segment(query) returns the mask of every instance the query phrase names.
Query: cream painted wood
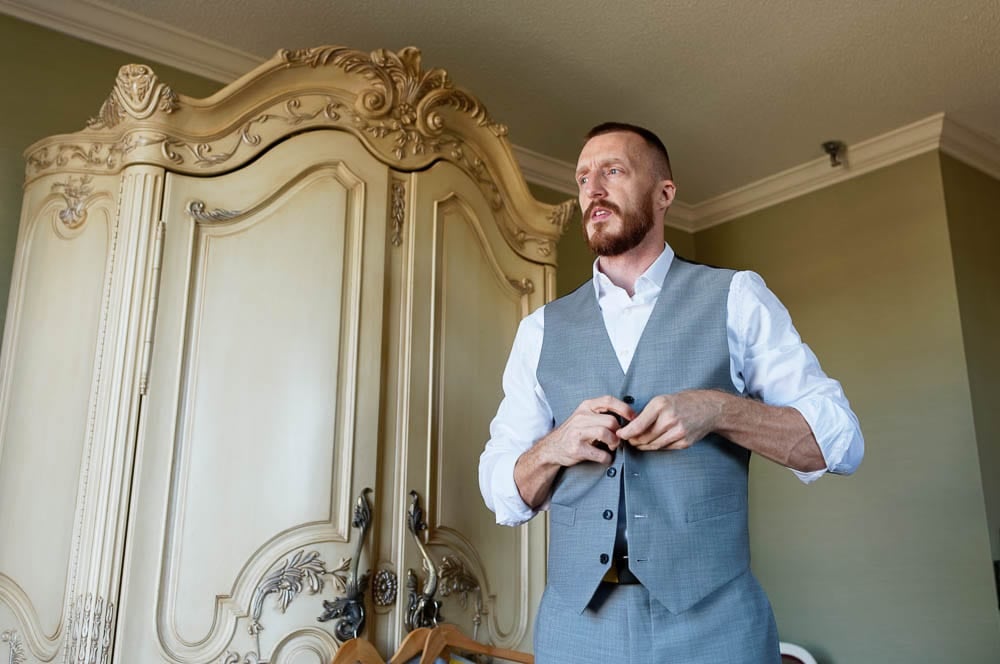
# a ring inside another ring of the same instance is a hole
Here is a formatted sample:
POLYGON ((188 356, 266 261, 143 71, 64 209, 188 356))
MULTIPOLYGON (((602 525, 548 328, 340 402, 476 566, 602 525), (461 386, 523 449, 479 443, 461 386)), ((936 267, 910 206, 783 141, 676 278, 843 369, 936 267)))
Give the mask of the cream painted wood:
MULTIPOLYGON (((478 496, 477 463, 501 394, 500 377, 520 319, 552 296, 546 291, 546 268, 519 255, 502 238, 492 207, 475 185, 451 164, 441 163, 411 178, 413 212, 407 235, 407 262, 398 317, 408 353, 398 356, 394 370, 405 387, 397 392, 395 450, 401 479, 393 499, 399 513, 404 513, 410 488, 420 493, 429 526, 425 536, 439 564, 444 619, 497 646, 530 650, 533 615, 544 585, 544 524, 542 519, 517 529, 498 527, 478 496)), ((419 552, 405 533, 405 522, 398 521, 394 556, 425 579, 419 552)))
POLYGON ((324 601, 344 597, 350 562, 380 575, 364 594, 367 636, 390 654, 405 634, 409 568, 425 583, 421 546, 438 571, 445 618, 500 646, 529 649, 532 614, 544 581, 544 523, 511 530, 494 526, 475 485, 478 456, 500 393, 499 374, 520 318, 554 295, 555 243, 573 207, 544 205, 531 198, 505 135, 478 100, 438 69, 422 70, 417 49, 367 53, 334 46, 281 52, 214 96, 200 101, 179 95, 142 64, 123 66, 109 99, 84 131, 44 139, 26 150, 26 188, 0 370, 0 654, 11 662, 270 664, 328 662, 336 651, 335 622, 319 623, 324 601), (410 490, 416 490, 430 526, 419 547, 405 527, 410 490), (352 525, 356 500, 369 487, 373 524, 366 539, 352 525))
MULTIPOLYGON (((297 626, 314 625, 322 610, 321 597, 303 594, 281 615, 275 596, 264 598, 259 647, 250 636, 254 595, 265 577, 300 552, 318 552, 330 571, 352 556, 357 532, 350 529, 354 499, 364 488, 377 486, 378 419, 388 169, 369 155, 355 138, 337 131, 293 137, 239 172, 211 178, 168 175, 163 216, 165 240, 147 410, 139 433, 137 475, 120 621, 118 661, 216 662, 229 652, 270 656, 280 638, 297 626), (193 201, 206 204, 200 219, 191 213, 193 201)), ((336 642, 327 636, 329 660, 336 642)))
POLYGON ((143 214, 118 215, 137 200, 159 197, 162 169, 137 166, 123 177, 64 174, 45 177, 27 187, 16 255, 0 371, 0 530, 0 602, 10 608, 19 630, 8 631, 9 639, 19 639, 24 653, 48 662, 62 649, 72 659, 80 649, 97 647, 110 628, 119 571, 115 547, 122 538, 121 496, 126 479, 128 432, 118 428, 120 410, 131 408, 122 379, 129 374, 118 362, 133 341, 129 334, 142 281, 136 270, 143 257, 143 214), (87 635, 81 628, 87 618, 87 635))

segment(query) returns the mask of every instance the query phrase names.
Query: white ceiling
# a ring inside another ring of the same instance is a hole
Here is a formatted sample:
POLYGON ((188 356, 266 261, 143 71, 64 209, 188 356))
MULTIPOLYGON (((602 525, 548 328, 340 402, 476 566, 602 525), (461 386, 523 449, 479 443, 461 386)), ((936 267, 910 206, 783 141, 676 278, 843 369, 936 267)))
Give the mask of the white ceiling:
MULTIPOLYGON (((759 0, 752 2, 709 0, 648 0, 629 2, 602 0, 551 0, 488 2, 469 0, 378 0, 350 3, 334 0, 105 0, 102 4, 130 12, 263 59, 284 48, 339 44, 361 49, 420 47, 425 68, 440 67, 484 101, 492 116, 509 127, 512 143, 573 164, 586 129, 609 118, 639 123, 657 131, 670 150, 681 199, 695 204, 824 155, 819 144, 830 138, 854 144, 941 112, 963 125, 1000 140, 1000 0, 759 0)), ((51 5, 51 0, 31 0, 20 4, 51 5)))

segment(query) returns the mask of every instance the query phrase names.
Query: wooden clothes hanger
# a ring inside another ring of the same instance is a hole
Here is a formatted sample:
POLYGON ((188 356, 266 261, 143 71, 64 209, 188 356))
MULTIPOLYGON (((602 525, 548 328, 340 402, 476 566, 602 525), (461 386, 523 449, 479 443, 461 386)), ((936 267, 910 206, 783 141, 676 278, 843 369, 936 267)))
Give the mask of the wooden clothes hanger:
MULTIPOLYGON (((456 626, 449 624, 442 624, 432 629, 426 628, 417 628, 408 634, 387 664, 405 664, 420 655, 420 664, 432 664, 439 658, 447 658, 452 648, 467 652, 486 655, 521 664, 534 664, 534 658, 532 654, 487 645, 465 636, 456 626)), ((384 664, 384 661, 372 644, 363 638, 356 638, 347 641, 339 648, 331 664, 384 664)))
POLYGON ((389 660, 388 664, 403 664, 420 655, 424 650, 426 641, 431 632, 431 628, 419 627, 410 632, 404 639, 391 659, 389 660))
POLYGON ((331 664, 384 664, 384 661, 372 644, 363 638, 354 638, 343 643, 337 651, 333 659, 331 664))
MULTIPOLYGON (((372 644, 364 638, 359 637, 344 642, 335 654, 331 664, 386 664, 372 644)), ((432 631, 428 628, 417 628, 408 634, 387 664, 404 664, 421 655, 428 637, 432 631)))
POLYGON ((437 658, 449 654, 452 647, 468 652, 486 655, 521 664, 534 664, 534 658, 533 654, 496 647, 481 643, 463 634, 456 626, 449 624, 441 624, 431 630, 423 647, 423 653, 420 660, 420 664, 433 664, 437 658))

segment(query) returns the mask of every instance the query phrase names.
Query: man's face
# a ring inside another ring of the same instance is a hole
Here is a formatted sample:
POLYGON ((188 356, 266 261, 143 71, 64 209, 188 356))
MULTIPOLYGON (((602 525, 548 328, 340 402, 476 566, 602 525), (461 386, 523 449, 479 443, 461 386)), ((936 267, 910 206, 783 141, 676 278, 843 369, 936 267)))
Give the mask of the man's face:
POLYGON ((639 245, 653 227, 655 212, 654 204, 658 183, 653 173, 645 144, 642 138, 630 132, 614 132, 594 137, 586 143, 580 155, 576 172, 584 235, 592 251, 600 256, 618 256, 639 245))

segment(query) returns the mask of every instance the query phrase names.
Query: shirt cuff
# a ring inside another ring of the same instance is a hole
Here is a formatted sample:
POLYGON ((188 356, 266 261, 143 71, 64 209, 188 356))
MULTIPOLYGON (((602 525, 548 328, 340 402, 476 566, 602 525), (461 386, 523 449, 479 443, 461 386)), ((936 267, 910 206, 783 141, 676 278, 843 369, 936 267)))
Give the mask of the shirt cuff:
POLYGON ((792 470, 801 481, 807 484, 811 483, 826 473, 847 474, 854 472, 860 459, 859 455, 851 452, 855 449, 863 449, 863 443, 860 439, 858 425, 845 411, 826 399, 804 399, 789 405, 800 412, 812 431, 825 461, 826 468, 814 471, 804 471, 792 470))
POLYGON ((497 460, 493 475, 494 505, 497 525, 516 526, 526 522, 533 518, 537 512, 529 507, 521 497, 514 480, 514 467, 518 458, 511 455, 507 455, 497 460))

